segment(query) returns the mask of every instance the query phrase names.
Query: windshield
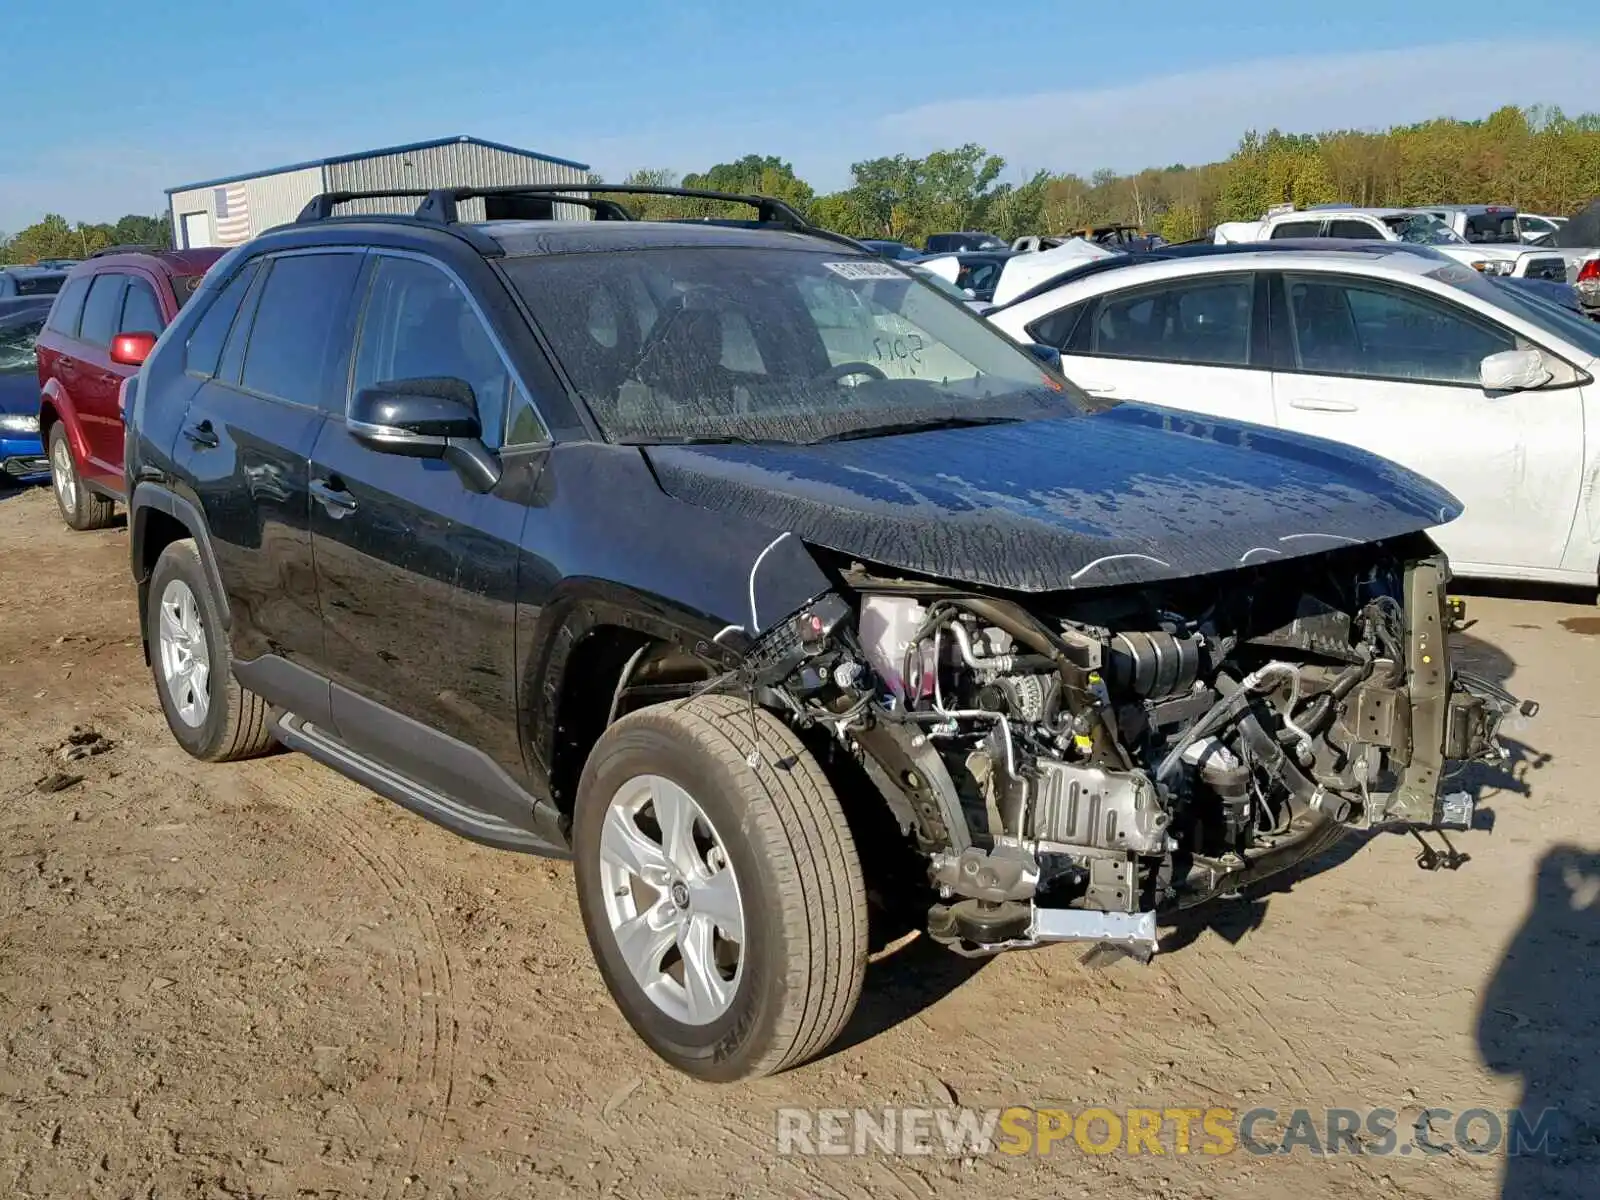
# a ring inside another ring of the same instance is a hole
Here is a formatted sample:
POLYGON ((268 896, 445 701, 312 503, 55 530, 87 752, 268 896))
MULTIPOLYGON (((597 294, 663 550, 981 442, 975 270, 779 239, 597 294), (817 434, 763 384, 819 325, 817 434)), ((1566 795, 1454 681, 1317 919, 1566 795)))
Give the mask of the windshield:
POLYGON ((1465 221, 1466 241, 1476 244, 1519 244, 1521 239, 1518 232, 1515 211, 1499 211, 1469 214, 1465 221))
POLYGON ((36 369, 35 342, 43 326, 44 318, 41 314, 26 317, 16 316, 0 317, 0 373, 32 372, 36 369))
POLYGON ((1487 277, 1475 270, 1459 265, 1452 265, 1429 272, 1430 277, 1455 286, 1558 337, 1591 357, 1600 358, 1600 324, 1572 310, 1566 309, 1513 285, 1487 277))
POLYGON ((556 357, 609 440, 636 443, 714 440, 807 442, 907 428, 1076 415, 1098 406, 954 300, 882 260, 786 249, 715 247, 536 256, 509 261, 504 268, 552 344, 556 357))
POLYGON ((1385 224, 1404 242, 1423 245, 1458 244, 1463 242, 1445 223, 1430 214, 1405 214, 1383 217, 1385 224))

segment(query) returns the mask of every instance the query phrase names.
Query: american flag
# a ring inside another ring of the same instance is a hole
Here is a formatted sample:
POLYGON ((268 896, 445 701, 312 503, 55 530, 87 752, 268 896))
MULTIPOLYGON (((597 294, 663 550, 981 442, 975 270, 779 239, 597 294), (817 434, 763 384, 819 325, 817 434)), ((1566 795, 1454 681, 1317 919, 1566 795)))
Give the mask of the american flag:
POLYGON ((234 183, 214 189, 215 228, 217 243, 222 246, 240 245, 251 238, 251 224, 244 184, 234 183))

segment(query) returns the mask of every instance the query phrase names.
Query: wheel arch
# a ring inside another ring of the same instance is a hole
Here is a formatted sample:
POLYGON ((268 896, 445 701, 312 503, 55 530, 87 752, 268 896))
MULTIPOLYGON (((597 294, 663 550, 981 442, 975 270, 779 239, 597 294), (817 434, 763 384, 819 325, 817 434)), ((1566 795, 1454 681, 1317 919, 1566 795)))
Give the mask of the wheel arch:
POLYGON ((75 407, 70 396, 58 380, 51 378, 46 383, 41 392, 39 418, 39 436, 42 445, 48 455, 50 433, 53 426, 59 423, 65 427, 67 439, 74 456, 80 466, 87 459, 87 448, 75 407))
POLYGON ((552 797, 561 813, 570 816, 579 778, 591 747, 610 722, 614 702, 620 715, 639 705, 617 691, 625 669, 632 678, 647 678, 653 688, 703 682, 738 664, 743 655, 719 642, 705 617, 672 611, 660 602, 599 581, 590 581, 544 606, 535 625, 521 705, 524 744, 547 769, 552 797))
POLYGON ((208 581, 213 590, 224 631, 231 629, 231 609, 228 594, 223 584, 203 515, 193 503, 156 483, 145 481, 136 486, 128 502, 128 514, 130 567, 137 586, 141 635, 148 661, 149 649, 146 633, 150 579, 156 563, 167 546, 184 539, 194 540, 208 581))

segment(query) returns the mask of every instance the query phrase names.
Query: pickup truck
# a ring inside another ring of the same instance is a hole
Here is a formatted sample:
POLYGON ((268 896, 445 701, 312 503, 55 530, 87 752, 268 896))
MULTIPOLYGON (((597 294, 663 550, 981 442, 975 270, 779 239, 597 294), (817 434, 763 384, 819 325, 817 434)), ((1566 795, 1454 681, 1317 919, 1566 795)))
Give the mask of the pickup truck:
POLYGON ((1259 221, 1219 224, 1213 237, 1217 243, 1229 243, 1323 237, 1337 239, 1384 240, 1430 245, 1487 275, 1569 282, 1568 261, 1562 252, 1526 247, 1514 241, 1507 244, 1469 241, 1431 210, 1384 208, 1327 207, 1270 212, 1259 221))

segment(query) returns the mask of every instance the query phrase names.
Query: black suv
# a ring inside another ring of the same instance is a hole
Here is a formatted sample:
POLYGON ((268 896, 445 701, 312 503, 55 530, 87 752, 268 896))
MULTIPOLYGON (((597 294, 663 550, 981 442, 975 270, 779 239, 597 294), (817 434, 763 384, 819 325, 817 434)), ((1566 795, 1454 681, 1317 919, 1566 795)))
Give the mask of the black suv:
POLYGON ((1036 355, 899 268, 759 197, 747 225, 633 222, 607 188, 429 193, 413 216, 333 215, 353 194, 332 195, 218 262, 136 377, 127 425, 130 540, 149 661, 172 733, 198 759, 235 760, 283 742, 472 839, 574 859, 583 916, 602 974, 629 1022, 667 1060, 702 1077, 728 1079, 775 1071, 824 1051, 854 1009, 872 936, 916 925, 967 955, 1059 941, 1113 944, 1142 957, 1156 950, 1156 914, 1229 892, 1301 860, 1358 820, 1445 828, 1471 822, 1470 797, 1439 794, 1445 760, 1491 756, 1510 696, 1448 669, 1445 565, 1424 531, 1458 512, 1442 490, 1374 456, 1297 435, 1086 397, 1036 355), (512 218, 458 220, 469 202, 512 218))

